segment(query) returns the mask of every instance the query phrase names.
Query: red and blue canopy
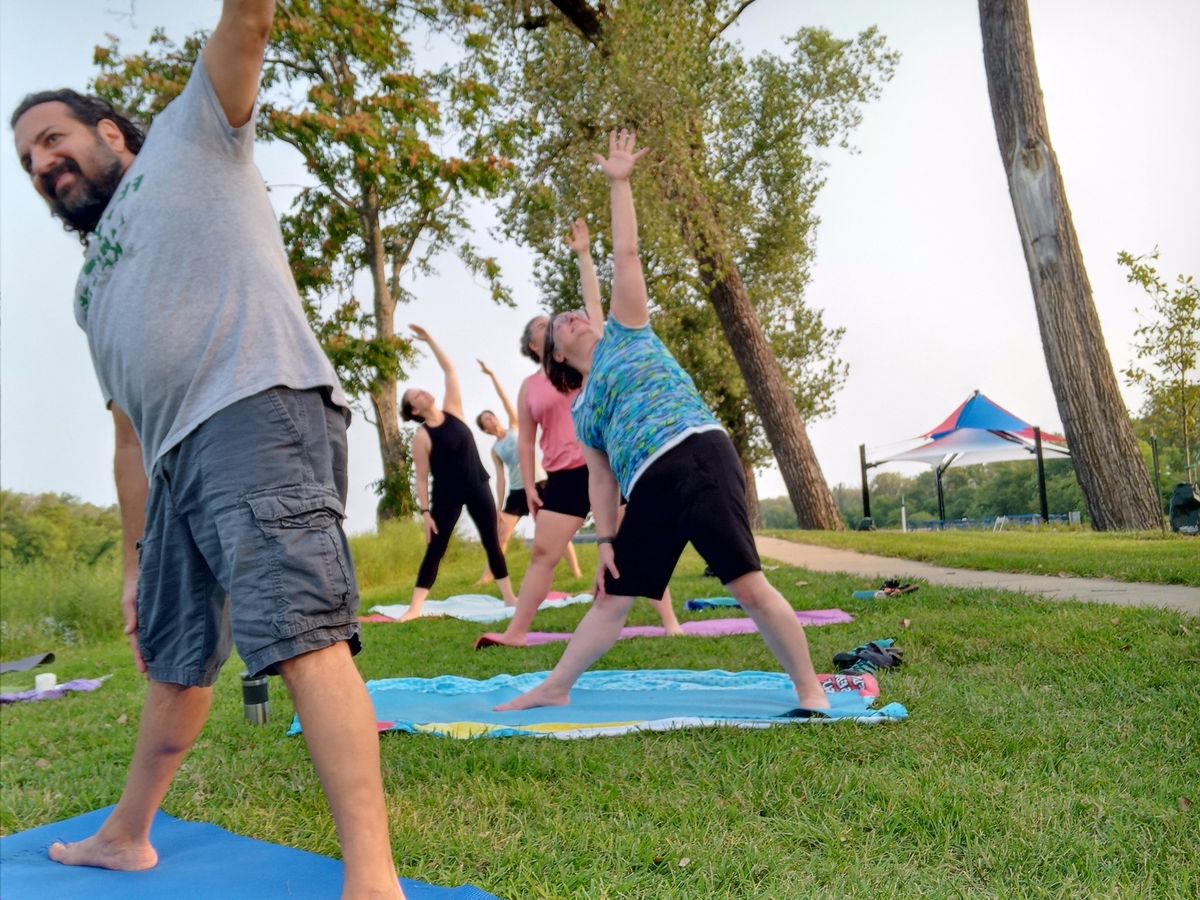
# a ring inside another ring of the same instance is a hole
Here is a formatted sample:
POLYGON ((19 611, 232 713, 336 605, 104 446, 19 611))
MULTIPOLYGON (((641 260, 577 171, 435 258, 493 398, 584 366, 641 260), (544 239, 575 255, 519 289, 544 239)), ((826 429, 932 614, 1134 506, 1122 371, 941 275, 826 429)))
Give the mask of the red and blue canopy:
MULTIPOLYGON (((938 425, 917 437, 922 443, 909 449, 872 460, 872 466, 887 462, 919 462, 945 469, 952 465, 966 465, 1019 460, 1033 460, 1036 455, 1036 444, 1033 426, 1004 409, 977 390, 938 425)), ((1070 454, 1063 436, 1042 431, 1043 456, 1047 458, 1068 458, 1070 454)))

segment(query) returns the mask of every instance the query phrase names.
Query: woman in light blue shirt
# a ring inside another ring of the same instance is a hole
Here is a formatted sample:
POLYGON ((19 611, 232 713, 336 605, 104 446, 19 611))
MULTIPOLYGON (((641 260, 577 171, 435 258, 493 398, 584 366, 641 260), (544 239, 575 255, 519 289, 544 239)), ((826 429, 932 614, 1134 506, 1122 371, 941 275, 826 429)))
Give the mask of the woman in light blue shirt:
MULTIPOLYGON (((483 373, 490 378, 500 400, 508 421, 507 427, 503 425, 493 411, 485 410, 476 417, 476 424, 481 430, 497 439, 490 453, 496 473, 496 504, 498 512, 498 526, 501 551, 506 553, 509 541, 521 517, 531 513, 520 466, 518 448, 519 416, 495 375, 482 360, 477 360, 483 373)), ((567 542, 563 557, 568 562, 573 578, 579 579, 582 574, 572 542, 567 542)), ((476 585, 488 584, 495 579, 487 565, 476 585)))

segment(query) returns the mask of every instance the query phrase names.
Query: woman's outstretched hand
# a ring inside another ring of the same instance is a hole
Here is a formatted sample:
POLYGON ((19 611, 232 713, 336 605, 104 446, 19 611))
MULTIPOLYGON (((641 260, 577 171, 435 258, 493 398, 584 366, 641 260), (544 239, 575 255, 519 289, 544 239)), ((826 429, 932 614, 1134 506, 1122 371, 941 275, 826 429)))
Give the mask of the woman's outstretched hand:
POLYGON ((570 236, 566 238, 566 244, 577 256, 590 252, 590 236, 588 227, 584 218, 577 218, 572 223, 570 236))
POLYGON ((636 133, 622 128, 618 133, 615 129, 609 133, 609 154, 608 159, 597 153, 594 158, 606 176, 611 181, 620 181, 629 179, 636 164, 650 149, 644 147, 635 152, 636 133))
POLYGON ((492 370, 485 364, 483 360, 477 358, 477 361, 480 367, 482 373, 491 377, 493 374, 492 370))
POLYGON ((431 340, 429 333, 422 327, 414 324, 410 324, 409 327, 416 339, 423 342, 429 343, 431 340))

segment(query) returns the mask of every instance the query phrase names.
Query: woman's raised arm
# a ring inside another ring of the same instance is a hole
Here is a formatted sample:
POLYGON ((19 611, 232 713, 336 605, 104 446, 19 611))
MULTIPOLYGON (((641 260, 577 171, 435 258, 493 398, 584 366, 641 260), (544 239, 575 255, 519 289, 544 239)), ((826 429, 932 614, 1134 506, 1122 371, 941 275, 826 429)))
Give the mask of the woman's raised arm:
POLYGON ((649 322, 647 292, 638 250, 637 222, 630 179, 637 161, 649 151, 645 148, 635 151, 636 133, 621 129, 610 133, 608 158, 597 154, 595 158, 609 181, 611 202, 613 236, 613 282, 610 314, 623 326, 635 328, 644 326, 649 322))
POLYGON ((454 365, 425 329, 414 324, 409 325, 416 339, 427 344, 434 355, 445 376, 445 387, 442 405, 443 410, 451 413, 461 420, 463 416, 460 385, 454 365))

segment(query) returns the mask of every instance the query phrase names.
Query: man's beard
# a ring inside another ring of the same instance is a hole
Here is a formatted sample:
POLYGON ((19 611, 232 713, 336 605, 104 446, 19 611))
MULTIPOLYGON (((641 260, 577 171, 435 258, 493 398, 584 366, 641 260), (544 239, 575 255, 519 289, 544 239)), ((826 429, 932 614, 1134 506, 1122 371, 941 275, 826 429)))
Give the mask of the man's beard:
POLYGON ((61 219, 66 229, 85 235, 94 231, 123 177, 124 168, 118 156, 97 140, 97 152, 92 156, 97 170, 95 177, 86 177, 75 159, 65 158, 42 177, 42 186, 45 193, 50 199, 52 214, 61 219), (54 190, 54 184, 65 171, 75 175, 75 182, 66 190, 67 198, 60 198, 54 190))

